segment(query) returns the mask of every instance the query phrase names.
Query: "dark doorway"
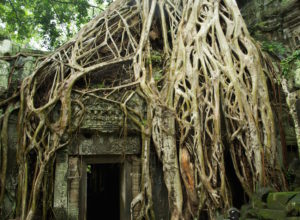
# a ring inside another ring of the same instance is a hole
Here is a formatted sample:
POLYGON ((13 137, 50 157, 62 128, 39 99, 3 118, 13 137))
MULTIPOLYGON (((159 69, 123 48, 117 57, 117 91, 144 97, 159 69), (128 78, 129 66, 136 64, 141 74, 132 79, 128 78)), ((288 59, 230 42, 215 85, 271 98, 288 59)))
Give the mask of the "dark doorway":
POLYGON ((105 219, 116 220, 120 220, 120 164, 92 164, 88 165, 87 176, 87 220, 105 219))

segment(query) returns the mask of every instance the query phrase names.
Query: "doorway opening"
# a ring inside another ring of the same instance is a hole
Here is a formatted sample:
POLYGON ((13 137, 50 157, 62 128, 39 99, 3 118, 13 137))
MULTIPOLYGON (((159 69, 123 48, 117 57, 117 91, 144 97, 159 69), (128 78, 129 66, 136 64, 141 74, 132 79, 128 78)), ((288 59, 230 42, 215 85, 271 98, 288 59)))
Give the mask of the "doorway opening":
POLYGON ((111 164, 91 164, 87 166, 87 209, 86 216, 87 220, 97 219, 101 219, 120 220, 120 164, 116 163, 111 164))

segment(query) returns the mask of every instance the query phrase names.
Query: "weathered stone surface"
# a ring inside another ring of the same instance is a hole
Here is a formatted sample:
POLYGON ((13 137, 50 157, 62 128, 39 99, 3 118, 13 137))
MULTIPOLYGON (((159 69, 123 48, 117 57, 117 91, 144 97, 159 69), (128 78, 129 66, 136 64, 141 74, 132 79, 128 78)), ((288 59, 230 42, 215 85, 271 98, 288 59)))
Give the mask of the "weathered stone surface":
MULTIPOLYGON (((279 116, 281 120, 285 136, 286 145, 291 146, 296 145, 297 143, 296 137, 295 130, 293 126, 293 122, 291 116, 289 115, 289 111, 287 107, 284 105, 282 105, 282 108, 281 113, 279 116)), ((279 110, 278 111, 279 113, 279 110)))
POLYGON ((18 114, 14 113, 10 116, 9 122, 8 129, 9 138, 8 136, 8 142, 7 163, 6 183, 5 190, 4 201, 1 208, 2 208, 0 212, 0 219, 6 219, 13 218, 15 209, 16 207, 16 201, 17 181, 18 169, 16 161, 16 154, 18 143, 17 128, 17 115, 18 114))
MULTIPOLYGON (((11 88, 12 87, 16 88, 21 82, 23 79, 32 73, 35 66, 35 64, 36 58, 35 58, 31 56, 24 57, 26 56, 19 56, 14 59, 7 61, 3 59, 0 59, 0 95, 2 95, 9 89, 8 86, 11 88), (12 76, 11 74, 11 79, 9 79, 10 75, 10 73, 13 68, 12 76), (11 80, 10 82, 8 81, 11 80)), ((19 46, 9 40, 2 40, 4 41, 0 41, 0 56, 12 56, 17 54, 17 53, 25 51, 26 52, 35 52, 28 49, 23 49, 19 46)))
POLYGON ((7 39, 0 41, 0 56, 13 56, 19 53, 38 54, 44 54, 48 52, 42 51, 41 51, 33 49, 26 47, 25 47, 14 42, 8 39, 7 39))
POLYGON ((14 65, 15 70, 12 76, 12 86, 16 87, 16 86, 20 84, 23 79, 28 76, 33 72, 35 65, 35 60, 37 60, 33 57, 26 57, 20 56, 16 61, 14 65))
POLYGON ((68 194, 68 186, 67 188, 68 182, 68 157, 67 150, 65 149, 61 149, 57 154, 56 159, 55 180, 54 194, 53 209, 55 216, 59 219, 65 219, 67 216, 68 200, 67 202, 68 194))
POLYGON ((130 219, 131 214, 130 211, 131 203, 133 198, 132 186, 140 182, 135 183, 134 181, 136 181, 132 177, 133 164, 132 157, 128 157, 126 158, 121 166, 120 191, 120 215, 121 219, 130 219))
POLYGON ((94 103, 92 103, 86 106, 86 112, 80 128, 94 130, 99 130, 105 133, 112 133, 118 131, 122 125, 123 119, 123 115, 120 108, 116 105, 104 102, 100 102, 94 101, 94 103))
POLYGON ((20 52, 20 47, 11 41, 7 39, 6 39, 2 41, 0 41, 0 56, 9 56, 14 55, 19 52, 20 52))
POLYGON ((280 209, 285 210, 285 208, 290 199, 297 195, 297 193, 293 192, 277 192, 275 193, 269 193, 268 197, 267 198, 267 205, 269 209, 280 209))
MULTIPOLYGON (((139 194, 140 190, 140 186, 141 170, 141 165, 140 158, 134 157, 132 163, 132 169, 130 174, 132 179, 132 184, 131 188, 132 194, 132 198, 134 198, 139 194)), ((137 219, 139 213, 140 207, 141 209, 140 204, 137 204, 133 209, 133 215, 134 219, 137 219)))
POLYGON ((141 139, 137 136, 120 137, 112 135, 103 135, 89 134, 90 136, 85 135, 81 133, 70 147, 70 154, 89 155, 111 155, 134 154, 139 154, 141 146, 140 140, 141 139))
POLYGON ((290 184, 289 187, 291 190, 296 190, 297 188, 299 192, 300 190, 300 160, 295 158, 291 161, 291 162, 288 169, 289 179, 290 182, 288 183, 290 184))
POLYGON ((240 1, 241 11, 244 18, 247 24, 249 29, 254 37, 263 41, 278 41, 282 42, 287 46, 293 49, 299 48, 300 34, 300 17, 298 16, 300 12, 300 5, 299 1, 295 0, 289 0, 285 1, 277 0, 266 0, 262 1, 252 0, 250 1, 240 1))
MULTIPOLYGON (((294 214, 295 216, 297 212, 298 213, 300 213, 300 192, 298 192, 295 196, 295 194, 291 197, 290 198, 287 204, 286 205, 286 211, 289 213, 296 213, 294 214)), ((299 214, 298 215, 299 217, 299 214)))
MULTIPOLYGON (((90 98, 84 103, 85 107, 85 113, 82 121, 79 128, 83 129, 95 131, 99 131, 102 133, 119 133, 125 126, 124 114, 119 104, 112 103, 107 101, 100 100, 95 98, 90 98)), ((143 116, 146 114, 145 109, 145 103, 138 95, 134 95, 127 103, 128 107, 139 113, 143 116)), ((138 126, 136 125, 128 118, 127 123, 127 131, 130 132, 132 131, 135 132, 138 130, 138 126)), ((117 94, 118 96, 122 96, 124 94, 117 94)), ((75 108, 72 112, 76 112, 75 108)), ((74 124, 76 124, 76 120, 74 120, 74 124)))
MULTIPOLYGON (((246 219, 250 218, 266 220, 272 220, 279 219, 277 220, 294 218, 299 219, 300 215, 300 192, 296 192, 290 191, 292 192, 270 192, 265 194, 261 197, 260 201, 258 201, 259 205, 257 205, 257 201, 254 201, 252 197, 251 201, 247 205, 243 205, 241 211, 241 219, 246 219)), ((255 198, 259 198, 260 196, 254 195, 255 198)))
POLYGON ((154 148, 152 148, 150 158, 150 171, 152 179, 152 187, 153 203, 153 207, 155 214, 156 219, 162 220, 166 220, 170 219, 169 207, 168 200, 168 192, 164 181, 163 174, 162 164, 159 160, 154 150, 154 148))
POLYGON ((79 158, 77 157, 70 157, 69 160, 69 169, 68 182, 69 186, 68 191, 68 220, 75 220, 79 219, 79 202, 80 182, 80 171, 79 158))
POLYGON ((15 65, 16 67, 17 68, 22 69, 20 77, 22 79, 30 75, 33 71, 35 64, 36 58, 30 56, 26 57, 20 56, 15 65))
POLYGON ((10 71, 10 63, 6 61, 2 60, 0 60, 0 95, 1 95, 7 90, 8 86, 8 79, 10 71))
POLYGON ((296 88, 300 88, 300 68, 299 68, 295 70, 294 78, 295 86, 296 88))
POLYGON ((286 215, 286 212, 284 210, 280 210, 264 209, 258 209, 256 210, 255 210, 257 214, 257 216, 259 219, 272 220, 278 220, 285 219, 286 215))

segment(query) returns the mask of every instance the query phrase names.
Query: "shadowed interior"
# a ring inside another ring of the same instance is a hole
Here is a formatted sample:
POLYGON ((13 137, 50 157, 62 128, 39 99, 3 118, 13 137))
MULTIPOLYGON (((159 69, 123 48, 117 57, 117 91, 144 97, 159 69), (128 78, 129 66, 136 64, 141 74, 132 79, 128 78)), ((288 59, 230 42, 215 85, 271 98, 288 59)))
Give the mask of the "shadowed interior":
POLYGON ((120 220, 120 164, 92 164, 88 166, 87 179, 87 220, 97 219, 101 219, 120 220))

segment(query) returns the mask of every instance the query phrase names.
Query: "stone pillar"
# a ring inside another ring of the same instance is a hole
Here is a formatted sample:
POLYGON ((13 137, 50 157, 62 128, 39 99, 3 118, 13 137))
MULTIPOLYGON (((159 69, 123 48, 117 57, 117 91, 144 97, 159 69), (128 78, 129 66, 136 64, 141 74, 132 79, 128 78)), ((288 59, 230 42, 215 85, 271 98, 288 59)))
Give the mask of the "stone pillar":
POLYGON ((68 220, 78 220, 79 218, 79 199, 80 181, 79 162, 79 158, 77 157, 69 157, 69 173, 68 178, 69 182, 68 201, 68 220))
MULTIPOLYGON (((141 170, 141 163, 139 158, 137 157, 132 157, 132 167, 131 171, 132 185, 131 184, 132 190, 132 198, 134 198, 139 194, 140 190, 140 186, 141 170)), ((137 204, 133 210, 133 216, 135 220, 138 216, 140 211, 140 204, 137 204)))
POLYGON ((132 172, 131 174, 132 169, 132 165, 131 160, 127 160, 129 159, 127 158, 122 165, 121 169, 120 178, 120 211, 121 219, 130 219, 131 214, 130 213, 130 207, 132 199, 132 193, 131 188, 133 183, 132 180, 132 172))
POLYGON ((16 207, 16 202, 17 198, 16 198, 18 174, 18 169, 16 159, 16 154, 18 147, 17 123, 17 119, 18 117, 17 112, 13 112, 15 113, 12 113, 9 119, 8 130, 8 134, 7 168, 5 188, 5 192, 3 200, 3 202, 0 207, 1 207, 0 214, 0 219, 12 219, 14 215, 16 207))
MULTIPOLYGON (((8 81, 10 70, 10 63, 6 61, 2 60, 0 60, 0 94, 1 96, 5 93, 8 88, 8 81)), ((0 52, 1 54, 1 50, 0 52)))
POLYGON ((55 215, 58 219, 66 219, 67 215, 68 201, 68 189, 67 184, 68 184, 67 180, 68 174, 68 156, 67 149, 62 149, 57 153, 56 160, 55 178, 54 193, 54 201, 53 208, 55 215))

